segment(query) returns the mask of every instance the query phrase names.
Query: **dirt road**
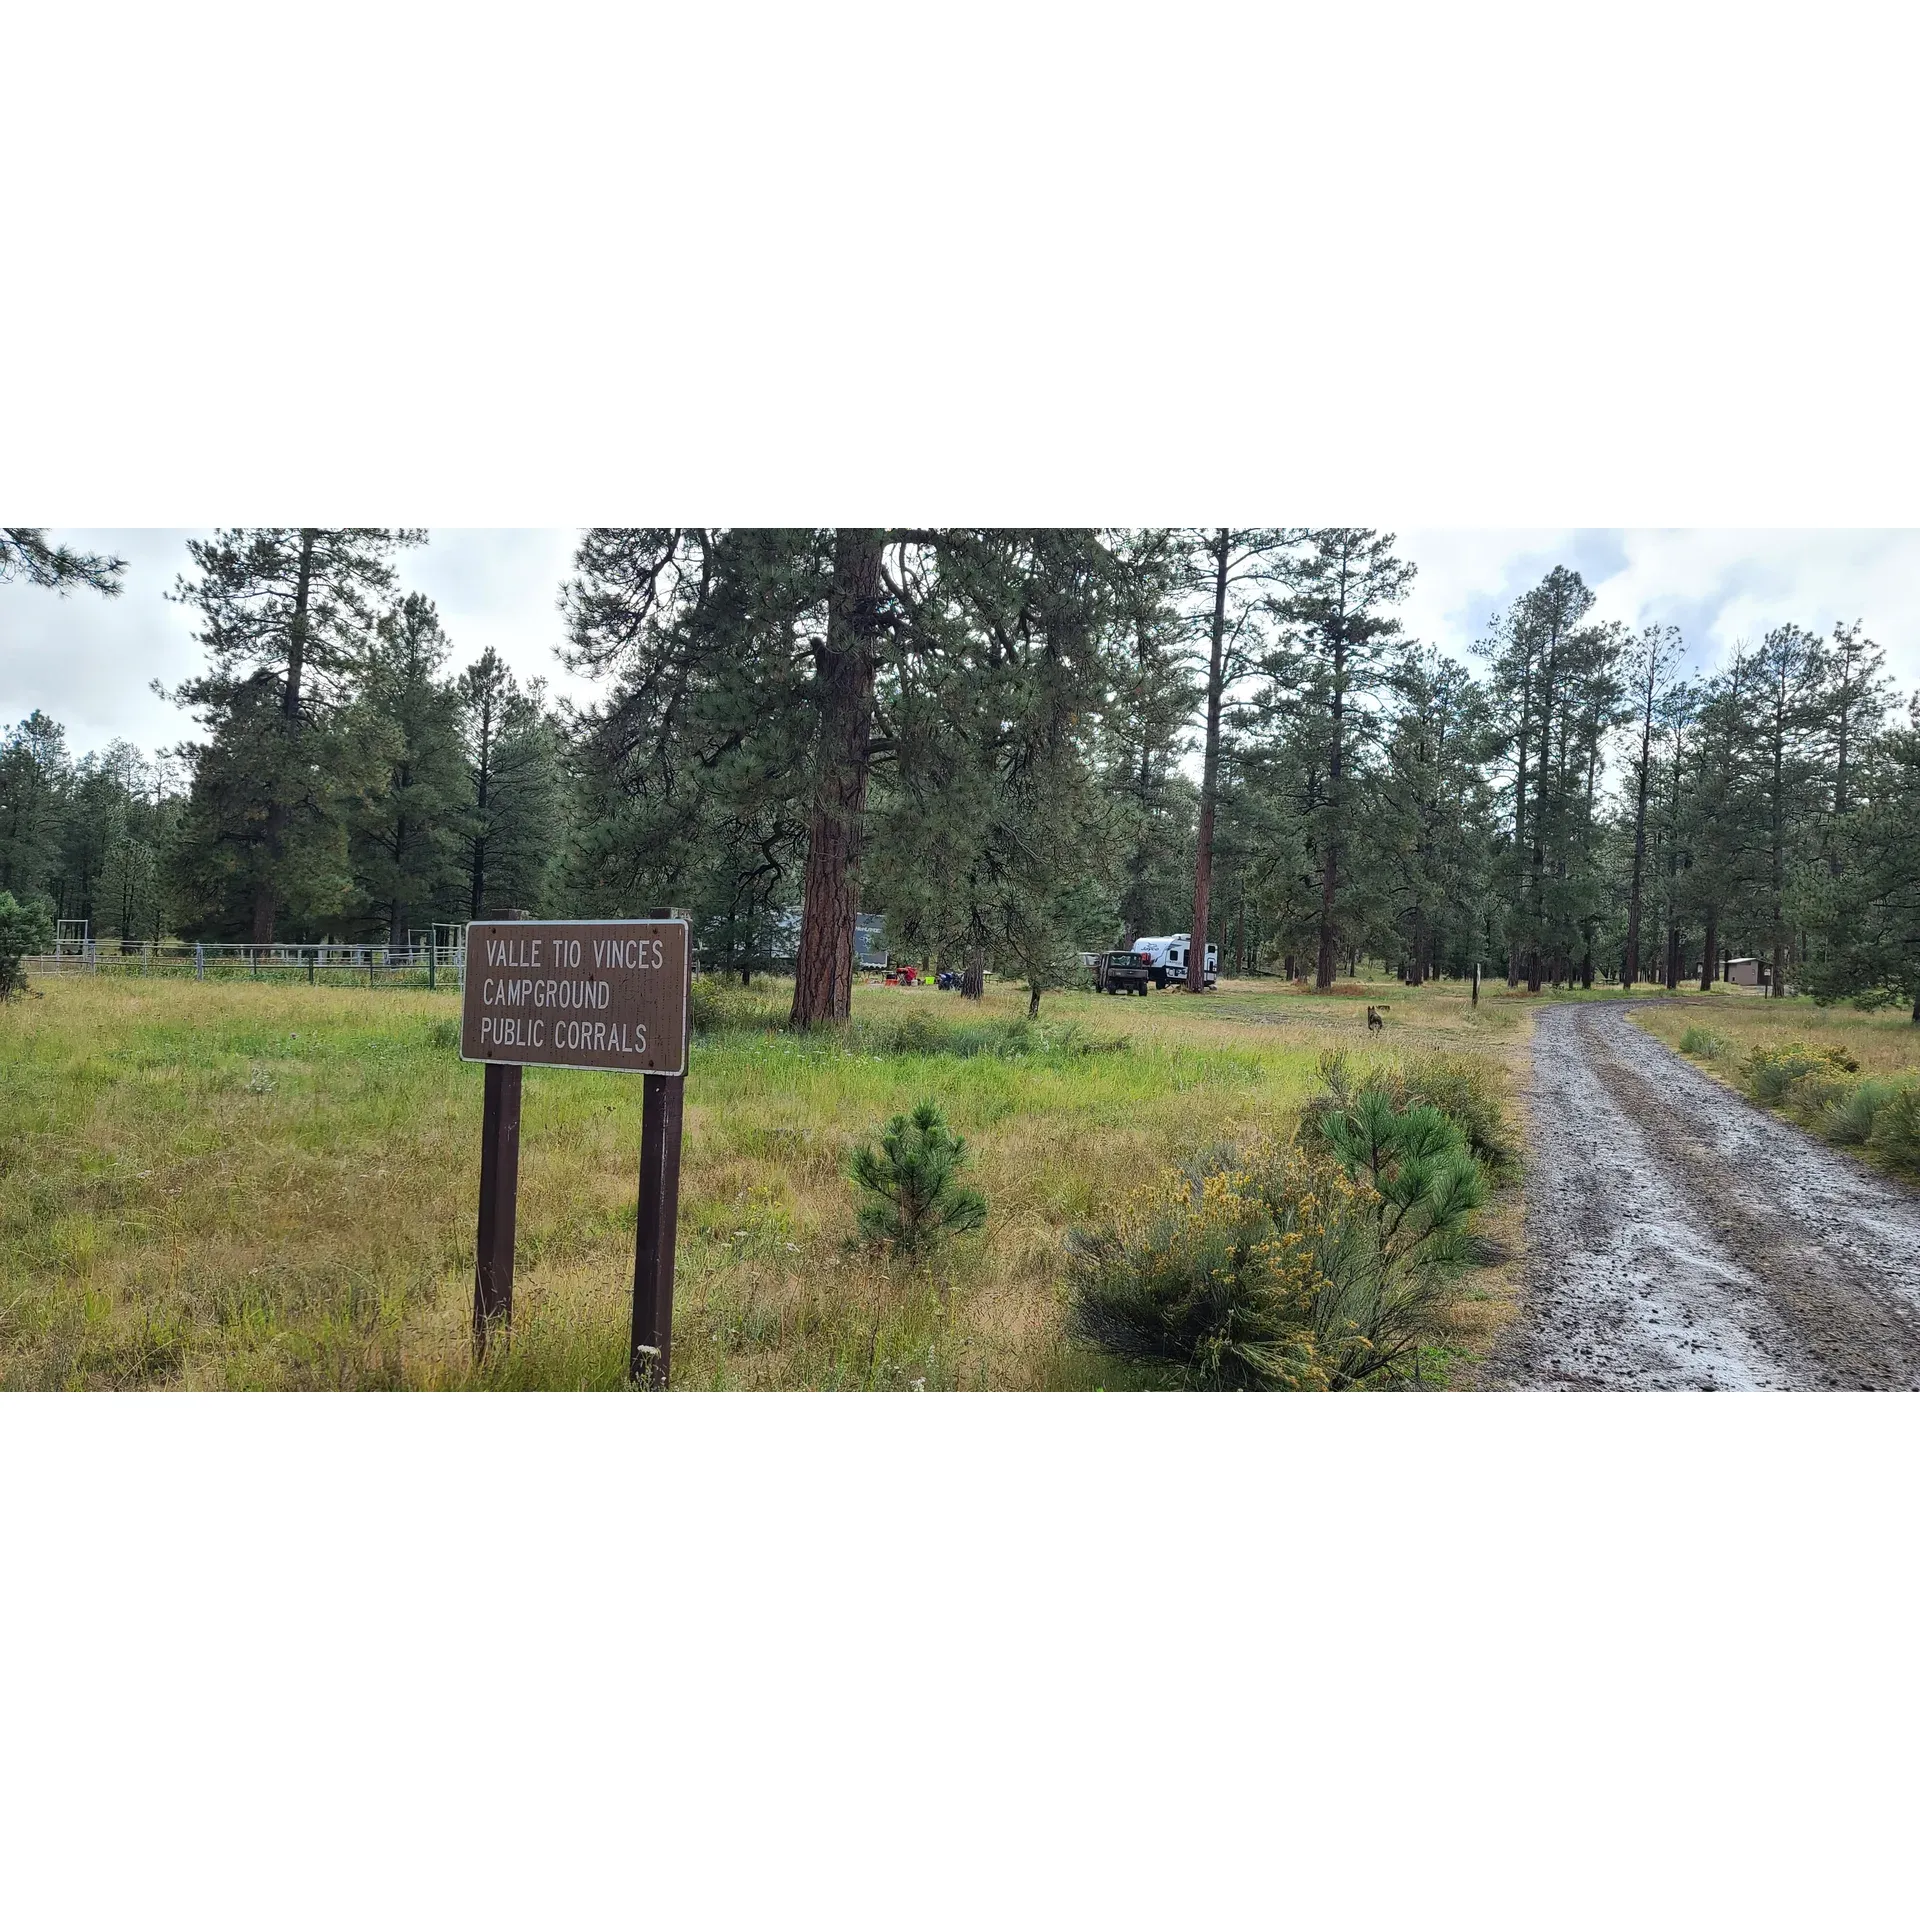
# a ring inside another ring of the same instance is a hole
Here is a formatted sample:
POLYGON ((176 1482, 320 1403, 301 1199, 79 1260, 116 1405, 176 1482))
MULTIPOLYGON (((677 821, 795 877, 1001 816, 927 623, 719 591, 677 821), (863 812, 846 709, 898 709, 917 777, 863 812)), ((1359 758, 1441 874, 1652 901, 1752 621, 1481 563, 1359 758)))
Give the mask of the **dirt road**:
POLYGON ((1913 1388, 1920 1385, 1920 1199, 1740 1098, 1627 1021, 1619 1005, 1544 1009, 1536 1023, 1529 1137, 1527 1300, 1482 1370, 1486 1386, 1541 1389, 1913 1388))

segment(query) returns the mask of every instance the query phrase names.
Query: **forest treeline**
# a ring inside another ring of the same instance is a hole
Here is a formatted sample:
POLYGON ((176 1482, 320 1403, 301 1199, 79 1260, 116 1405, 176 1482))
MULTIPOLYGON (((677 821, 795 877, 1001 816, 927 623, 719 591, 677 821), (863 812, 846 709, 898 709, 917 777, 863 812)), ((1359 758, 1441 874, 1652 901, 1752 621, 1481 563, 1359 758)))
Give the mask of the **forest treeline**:
MULTIPOLYGON (((74 759, 55 718, 25 715, 0 746, 0 888, 108 939, 395 940, 495 910, 606 916, 684 906, 708 967, 793 966, 797 1024, 846 1016, 858 911, 885 914, 891 946, 980 977, 991 968, 1041 992, 1077 978, 1082 951, 1202 927, 1230 973, 1280 973, 1324 987, 1366 955, 1414 981, 1483 967, 1517 985, 1710 982, 1733 953, 1758 955, 1774 989, 1920 1003, 1920 709, 1896 704, 1880 647, 1854 622, 1820 634, 1789 623, 1753 637, 1713 671, 1688 673, 1679 630, 1602 621, 1580 574, 1558 565, 1492 619, 1473 671, 1405 632, 1400 612, 1415 575, 1390 534, 1370 529, 589 529, 559 590, 568 663, 602 689, 583 709, 519 683, 492 651, 458 672, 434 604, 396 587, 395 557, 417 530, 248 528, 189 543, 172 595, 196 617, 202 671, 163 693, 199 722, 202 737, 152 757, 123 743, 74 759)), ((31 530, 0 530, 0 579, 118 590, 113 561, 19 546, 31 530)))

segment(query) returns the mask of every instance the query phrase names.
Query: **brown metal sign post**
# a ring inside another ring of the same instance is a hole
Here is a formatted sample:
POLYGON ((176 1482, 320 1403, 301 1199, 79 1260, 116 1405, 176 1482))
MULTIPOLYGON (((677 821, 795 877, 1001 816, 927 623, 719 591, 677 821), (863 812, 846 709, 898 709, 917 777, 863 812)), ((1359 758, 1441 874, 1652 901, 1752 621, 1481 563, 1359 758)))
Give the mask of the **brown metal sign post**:
POLYGON ((630 1380, 658 1389, 667 1387, 670 1369, 673 1287, 677 1233, 677 1201, 683 1118, 684 1078, 648 1074, 643 1081, 643 1116, 629 1369, 630 1380))
POLYGON ((484 1356, 489 1328, 496 1321, 510 1325, 516 1215, 522 1069, 516 1065, 488 1064, 485 1069, 477 1240, 477 1268, 473 1315, 473 1342, 476 1360, 484 1356))
POLYGON ((489 1325, 510 1324, 517 1181, 521 1068, 530 1065, 638 1072, 643 1076, 642 1136, 630 1378, 662 1388, 668 1380, 690 980, 689 928, 683 920, 474 922, 468 929, 460 1054, 486 1066, 474 1330, 476 1355, 484 1354, 489 1325))

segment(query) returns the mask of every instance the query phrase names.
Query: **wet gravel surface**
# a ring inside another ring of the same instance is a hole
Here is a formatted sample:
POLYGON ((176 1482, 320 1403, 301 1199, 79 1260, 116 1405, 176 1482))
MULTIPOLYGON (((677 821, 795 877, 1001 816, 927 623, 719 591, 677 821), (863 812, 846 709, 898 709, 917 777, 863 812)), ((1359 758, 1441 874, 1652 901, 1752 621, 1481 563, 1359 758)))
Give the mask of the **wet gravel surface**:
POLYGON ((1525 1389, 1891 1389, 1920 1387, 1920 1198, 1739 1097, 1626 1020, 1622 1006, 1545 1009, 1536 1021, 1529 1135, 1527 1301, 1482 1368, 1483 1385, 1525 1389))

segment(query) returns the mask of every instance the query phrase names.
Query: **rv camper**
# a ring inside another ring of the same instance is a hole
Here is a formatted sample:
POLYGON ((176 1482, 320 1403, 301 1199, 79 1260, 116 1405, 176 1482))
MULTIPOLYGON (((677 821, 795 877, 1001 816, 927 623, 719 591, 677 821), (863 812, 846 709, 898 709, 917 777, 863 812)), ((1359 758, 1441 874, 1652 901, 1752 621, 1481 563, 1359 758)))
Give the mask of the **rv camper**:
MULTIPOLYGON (((1187 981, 1190 944, 1190 935, 1142 937, 1134 942, 1133 951, 1147 958, 1151 978, 1157 990, 1187 981)), ((1212 989, 1218 985, 1218 946, 1210 942, 1205 949, 1204 986, 1212 989)))

